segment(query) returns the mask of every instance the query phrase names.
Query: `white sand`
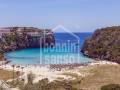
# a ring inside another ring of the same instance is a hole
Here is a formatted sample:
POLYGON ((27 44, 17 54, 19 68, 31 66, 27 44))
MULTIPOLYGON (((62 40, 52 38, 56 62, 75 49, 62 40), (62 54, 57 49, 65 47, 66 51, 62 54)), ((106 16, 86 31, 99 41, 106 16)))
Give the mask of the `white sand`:
MULTIPOLYGON (((49 65, 44 66, 34 65, 27 65, 29 66, 22 65, 18 67, 18 65, 15 65, 15 66, 14 70, 17 71, 23 72, 25 73, 21 76, 19 77, 25 79, 25 83, 27 83, 27 75, 30 73, 34 74, 35 76, 34 82, 37 82, 42 79, 47 78, 50 80, 48 81, 52 81, 57 79, 58 78, 68 79, 72 79, 74 77, 68 77, 64 75, 62 75, 62 73, 67 72, 74 72, 74 70, 67 70, 69 71, 65 70, 58 71, 56 70, 50 70, 49 65), (23 66, 23 70, 22 68, 23 66)), ((0 68, 6 69, 7 70, 11 70, 9 71, 13 70, 13 69, 12 65, 11 65, 7 64, 9 65, 4 65, 0 66, 0 68)))
MULTIPOLYGON (((74 79, 74 78, 69 76, 69 77, 65 75, 62 74, 64 73, 68 73, 72 72, 70 73, 75 73, 80 76, 85 76, 85 74, 81 73, 80 73, 79 69, 82 68, 86 67, 84 66, 80 66, 70 70, 68 69, 63 69, 60 71, 54 70, 50 70, 50 66, 48 65, 43 66, 37 65, 24 65, 18 66, 20 65, 15 65, 15 71, 20 71, 25 73, 21 76, 19 77, 22 78, 26 81, 24 82, 27 83, 27 75, 30 73, 34 74, 35 76, 34 82, 37 82, 42 79, 47 78, 50 80, 48 81, 52 81, 58 79, 56 78, 70 79, 74 79)), ((112 62, 104 61, 98 61, 94 62, 87 65, 97 65, 104 64, 119 65, 117 64, 112 62)), ((0 68, 6 69, 9 70, 13 70, 13 69, 12 65, 6 64, 8 65, 4 65, 0 66, 0 68)))
POLYGON ((91 65, 106 65, 104 64, 113 65, 119 65, 117 63, 106 61, 97 61, 93 63, 88 64, 91 65))

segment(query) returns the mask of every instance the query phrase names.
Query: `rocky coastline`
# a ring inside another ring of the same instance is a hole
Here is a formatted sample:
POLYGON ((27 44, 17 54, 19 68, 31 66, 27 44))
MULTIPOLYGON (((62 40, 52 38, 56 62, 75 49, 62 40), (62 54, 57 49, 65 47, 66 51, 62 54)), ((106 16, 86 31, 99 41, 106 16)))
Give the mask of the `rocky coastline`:
POLYGON ((96 30, 90 38, 86 39, 82 48, 81 51, 84 55, 88 56, 88 57, 96 59, 96 58, 102 60, 106 60, 114 62, 120 63, 120 26, 112 26, 114 27, 109 27, 96 30))
POLYGON ((55 41, 54 34, 50 29, 40 29, 32 27, 6 27, 4 28, 0 28, 0 51, 2 56, 3 54, 3 53, 11 51, 23 49, 28 48, 38 48, 53 47, 55 45, 55 41))

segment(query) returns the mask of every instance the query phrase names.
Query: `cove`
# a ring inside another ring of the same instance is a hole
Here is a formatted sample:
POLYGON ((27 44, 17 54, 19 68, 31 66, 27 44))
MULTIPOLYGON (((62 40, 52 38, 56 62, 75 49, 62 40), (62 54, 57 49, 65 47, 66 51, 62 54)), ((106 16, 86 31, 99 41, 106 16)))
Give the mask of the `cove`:
POLYGON ((75 38, 70 35, 66 33, 55 33, 55 35, 56 45, 52 48, 31 48, 25 49, 14 51, 9 52, 5 54, 5 57, 12 62, 9 63, 12 64, 65 64, 82 63, 93 62, 93 60, 85 56, 80 53, 80 50, 84 42, 84 41, 86 38, 91 36, 91 33, 75 33, 79 38, 80 43, 79 44, 75 43, 75 47, 71 49, 73 42, 71 42, 71 45, 70 42, 71 41, 75 41, 75 38), (69 41, 69 43, 65 43, 68 41, 69 41))

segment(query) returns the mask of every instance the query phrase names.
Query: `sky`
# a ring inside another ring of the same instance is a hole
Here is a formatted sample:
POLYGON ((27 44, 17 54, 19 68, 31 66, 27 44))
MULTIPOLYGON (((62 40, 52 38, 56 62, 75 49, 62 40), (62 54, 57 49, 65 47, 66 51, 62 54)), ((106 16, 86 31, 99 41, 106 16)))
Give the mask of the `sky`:
POLYGON ((66 28, 72 32, 92 32, 97 29, 100 28, 111 26, 116 26, 120 25, 120 0, 0 0, 0 27, 18 26, 22 26, 42 28, 48 28, 52 29, 58 26, 62 26, 66 28))

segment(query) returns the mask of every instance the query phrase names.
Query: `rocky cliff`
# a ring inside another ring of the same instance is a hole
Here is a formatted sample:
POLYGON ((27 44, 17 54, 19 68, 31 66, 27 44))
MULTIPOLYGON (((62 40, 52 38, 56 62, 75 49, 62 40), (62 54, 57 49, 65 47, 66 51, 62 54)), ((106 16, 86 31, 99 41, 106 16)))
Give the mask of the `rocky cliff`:
POLYGON ((30 27, 8 27, 6 28, 0 28, 0 51, 4 51, 5 52, 13 50, 23 49, 25 48, 29 48, 33 47, 31 48, 44 47, 50 47, 54 46, 55 42, 54 35, 52 31, 48 29, 43 30, 41 29, 30 27))
POLYGON ((85 42, 81 51, 82 52, 86 55, 92 58, 98 58, 102 60, 102 59, 111 61, 115 62, 120 63, 120 26, 116 26, 112 27, 109 27, 96 30, 93 34, 92 37, 88 38, 85 42))

